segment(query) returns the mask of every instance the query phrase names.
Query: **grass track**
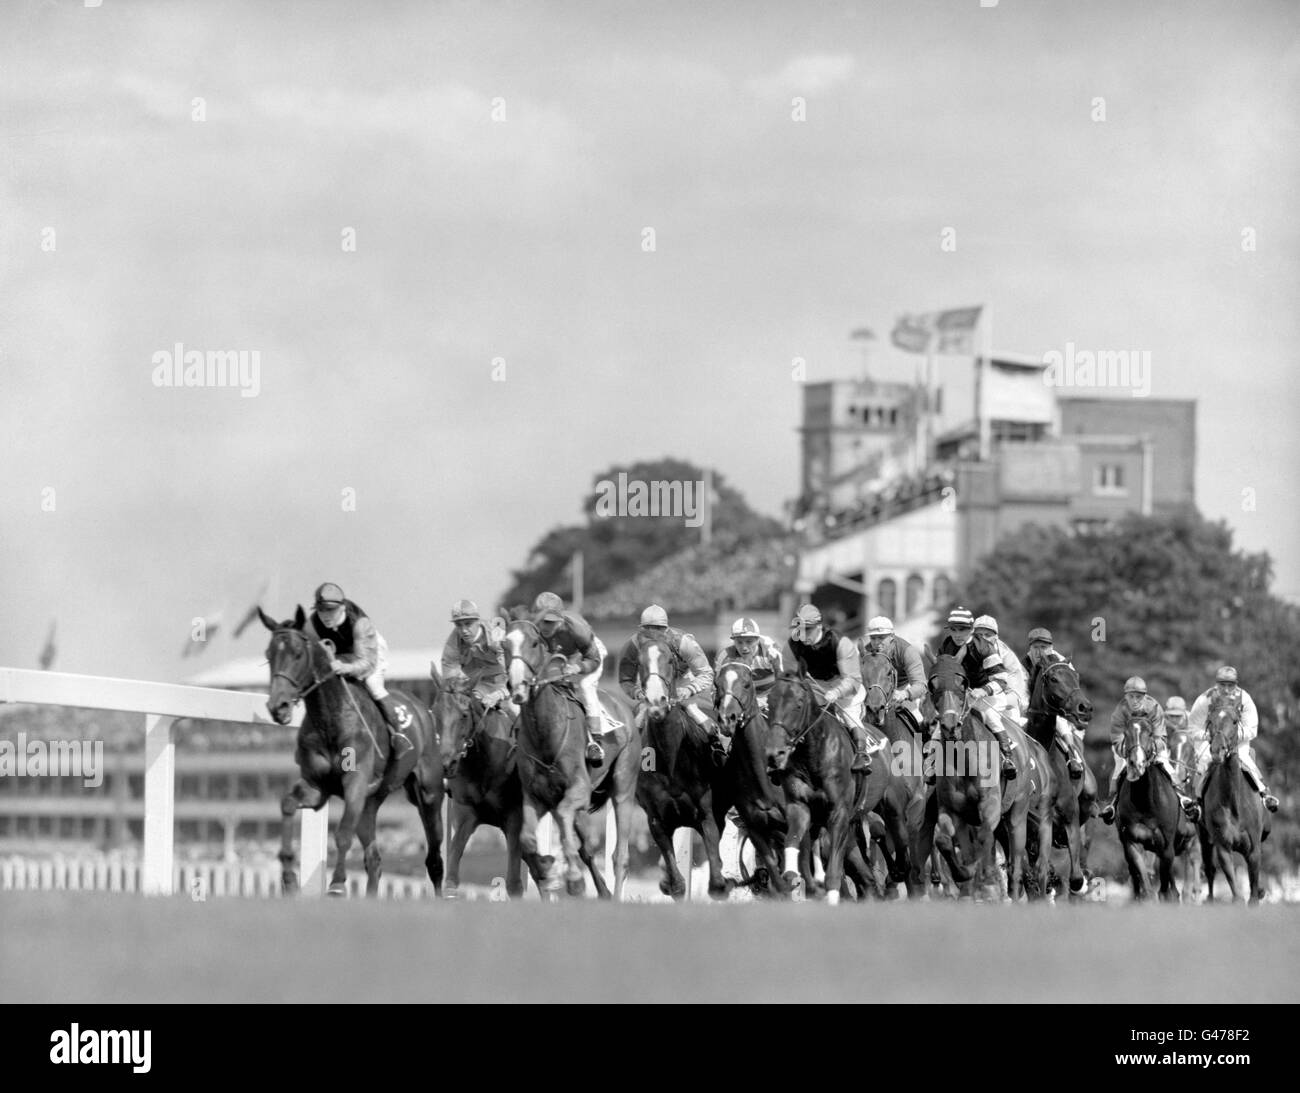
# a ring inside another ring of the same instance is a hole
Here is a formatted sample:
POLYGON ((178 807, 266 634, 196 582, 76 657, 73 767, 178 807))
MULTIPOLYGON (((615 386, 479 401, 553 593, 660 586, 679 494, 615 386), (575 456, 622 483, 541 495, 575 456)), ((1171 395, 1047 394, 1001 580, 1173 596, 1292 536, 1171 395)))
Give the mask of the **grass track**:
POLYGON ((1192 907, 1038 907, 935 904, 801 905, 608 905, 591 901, 543 904, 330 901, 172 900, 108 894, 7 892, 0 895, 0 1002, 338 1001, 348 995, 355 1002, 556 1001, 963 1001, 1295 1002, 1300 999, 1300 906, 1192 907))

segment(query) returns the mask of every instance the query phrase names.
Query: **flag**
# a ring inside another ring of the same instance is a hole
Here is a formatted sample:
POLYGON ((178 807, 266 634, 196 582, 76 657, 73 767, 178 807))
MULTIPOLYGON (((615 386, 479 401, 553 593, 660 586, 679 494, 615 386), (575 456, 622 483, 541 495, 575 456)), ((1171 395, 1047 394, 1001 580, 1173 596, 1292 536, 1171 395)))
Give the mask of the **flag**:
POLYGON ((907 352, 961 355, 975 355, 974 332, 977 327, 983 306, 975 306, 899 317, 891 334, 894 345, 907 352))
POLYGON ((241 636, 245 629, 254 622, 259 621, 259 603, 254 603, 248 610, 246 614, 240 621, 233 632, 233 637, 237 638, 241 636))
POLYGON ((54 661, 56 654, 55 638, 56 628, 56 620, 52 620, 47 638, 38 660, 40 670, 48 670, 54 661))

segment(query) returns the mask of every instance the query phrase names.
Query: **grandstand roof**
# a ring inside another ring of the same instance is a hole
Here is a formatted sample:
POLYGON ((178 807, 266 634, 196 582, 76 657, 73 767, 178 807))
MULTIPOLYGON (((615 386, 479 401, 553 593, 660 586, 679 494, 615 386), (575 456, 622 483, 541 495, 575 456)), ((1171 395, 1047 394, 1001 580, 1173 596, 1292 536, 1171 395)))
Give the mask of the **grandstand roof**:
MULTIPOLYGON (((204 670, 186 678, 182 682, 193 685, 230 689, 266 689, 270 684, 265 656, 247 656, 233 659, 204 670)), ((430 663, 440 662, 442 647, 431 646, 411 649, 389 649, 387 656, 388 664, 386 679, 395 680, 429 679, 430 675, 430 663)))

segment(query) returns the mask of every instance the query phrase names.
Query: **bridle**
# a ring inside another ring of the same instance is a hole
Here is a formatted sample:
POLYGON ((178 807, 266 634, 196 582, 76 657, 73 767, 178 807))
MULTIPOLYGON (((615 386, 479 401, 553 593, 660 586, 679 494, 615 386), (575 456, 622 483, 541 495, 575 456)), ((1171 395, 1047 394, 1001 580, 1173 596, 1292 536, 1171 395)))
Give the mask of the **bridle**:
MULTIPOLYGON (((521 723, 527 718, 535 720, 532 710, 532 702, 541 688, 558 681, 540 678, 539 674, 526 657, 515 651, 512 645, 506 666, 508 678, 510 666, 517 660, 523 665, 528 674, 526 681, 528 688, 528 701, 521 704, 520 715, 521 723)), ((531 753, 523 746, 523 733, 519 732, 517 746, 521 754, 531 762, 553 773, 558 771, 558 759, 562 754, 572 726, 572 716, 566 719, 565 728, 555 752, 556 762, 550 763, 531 753)), ((533 624, 529 624, 537 636, 537 644, 542 645, 543 637, 533 624)), ((518 627, 517 632, 524 633, 523 627, 518 627)))
MULTIPOLYGON (((961 703, 957 713, 957 723, 954 729, 959 730, 971 712, 970 685, 964 674, 958 672, 954 676, 962 685, 959 693, 956 689, 944 686, 940 688, 941 694, 948 695, 960 693, 961 703)), ((933 689, 931 687, 931 699, 935 706, 936 714, 938 714, 941 732, 945 731, 942 724, 942 714, 939 710, 938 703, 934 701, 933 689)), ((932 677, 930 683, 934 682, 932 677)))
POLYGON ((1064 717, 1073 724, 1073 719, 1069 717, 1065 707, 1054 708, 1049 704, 1039 707, 1034 704, 1034 698, 1044 697, 1045 701, 1046 682, 1053 672, 1060 670, 1064 671, 1075 672, 1075 682, 1067 700, 1077 694, 1082 696, 1082 689, 1076 672, 1066 659, 1061 659, 1044 666, 1040 669, 1035 681, 1034 692, 1026 712, 1028 714, 1041 713, 1041 714, 1064 717))
MULTIPOLYGON (((792 735, 784 724, 774 718, 769 720, 770 727, 779 729, 786 737, 786 745, 792 754, 820 721, 831 711, 832 702, 821 707, 816 716, 810 717, 798 732, 792 735)), ((807 679, 799 679, 798 684, 809 700, 809 704, 817 710, 816 697, 811 684, 807 679)))
POLYGON ((305 700, 306 696, 333 677, 333 673, 328 673, 322 677, 316 678, 314 660, 310 652, 310 645, 313 641, 329 653, 332 647, 324 641, 314 638, 302 631, 291 627, 283 627, 273 632, 273 637, 292 634, 300 637, 307 646, 307 665, 312 678, 311 686, 305 688, 300 680, 282 671, 273 672, 271 677, 272 683, 276 678, 284 679, 293 686, 295 693, 292 703, 305 700))
POLYGON ((723 703, 728 697, 740 707, 741 717, 737 728, 742 731, 746 729, 758 711, 757 694, 753 682, 753 668, 741 661, 729 661, 720 666, 718 676, 719 683, 728 668, 742 669, 750 679, 750 691, 747 700, 743 700, 736 695, 729 685, 719 691, 719 713, 721 717, 723 703))
POLYGON ((893 694, 897 687, 898 677, 896 668, 883 652, 872 652, 868 649, 866 656, 883 659, 888 669, 887 679, 888 683, 887 689, 884 683, 873 683, 866 686, 865 708, 869 710, 881 709, 885 713, 893 706, 893 694), (878 705, 873 705, 872 700, 875 694, 879 694, 879 701, 878 705))

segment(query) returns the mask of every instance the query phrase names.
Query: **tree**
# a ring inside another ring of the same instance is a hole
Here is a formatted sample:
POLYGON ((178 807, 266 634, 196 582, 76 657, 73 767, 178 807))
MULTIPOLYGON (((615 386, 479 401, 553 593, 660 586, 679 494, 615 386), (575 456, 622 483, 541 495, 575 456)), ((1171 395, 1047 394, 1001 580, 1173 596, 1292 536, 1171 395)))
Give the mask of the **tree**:
POLYGON ((1076 533, 1059 528, 1030 526, 1003 540, 972 574, 959 600, 975 612, 996 615, 1004 642, 1023 653, 1028 629, 1044 625, 1052 631, 1058 648, 1071 655, 1098 713, 1088 739, 1100 743, 1127 676, 1141 675, 1159 702, 1180 693, 1189 703, 1212 683, 1218 665, 1233 664, 1260 711, 1260 733, 1256 746, 1263 770, 1283 802, 1268 844, 1270 866, 1279 867, 1281 854, 1291 861, 1300 860, 1300 830, 1290 819, 1300 762, 1300 671, 1293 652, 1300 646, 1300 610, 1270 594, 1273 565, 1267 553, 1251 554, 1233 549, 1231 529, 1223 522, 1210 522, 1191 510, 1172 515, 1127 517, 1106 530, 1076 533))
MULTIPOLYGON (((512 584, 502 599, 506 603, 530 603, 540 591, 553 590, 568 598, 572 580, 569 568, 574 552, 583 550, 585 593, 598 593, 621 581, 633 578, 663 559, 700 541, 701 531, 697 524, 705 473, 702 468, 680 459, 665 459, 616 465, 594 475, 591 488, 582 501, 585 523, 552 528, 533 547, 523 568, 512 572, 512 584), (638 483, 644 484, 644 495, 665 496, 654 484, 666 483, 674 485, 673 497, 683 502, 670 514, 649 515, 623 503, 638 483), (628 488, 620 491, 620 474, 628 488)), ((780 522, 753 511, 740 493, 717 471, 713 472, 712 526, 715 542, 742 544, 785 534, 780 522)))

